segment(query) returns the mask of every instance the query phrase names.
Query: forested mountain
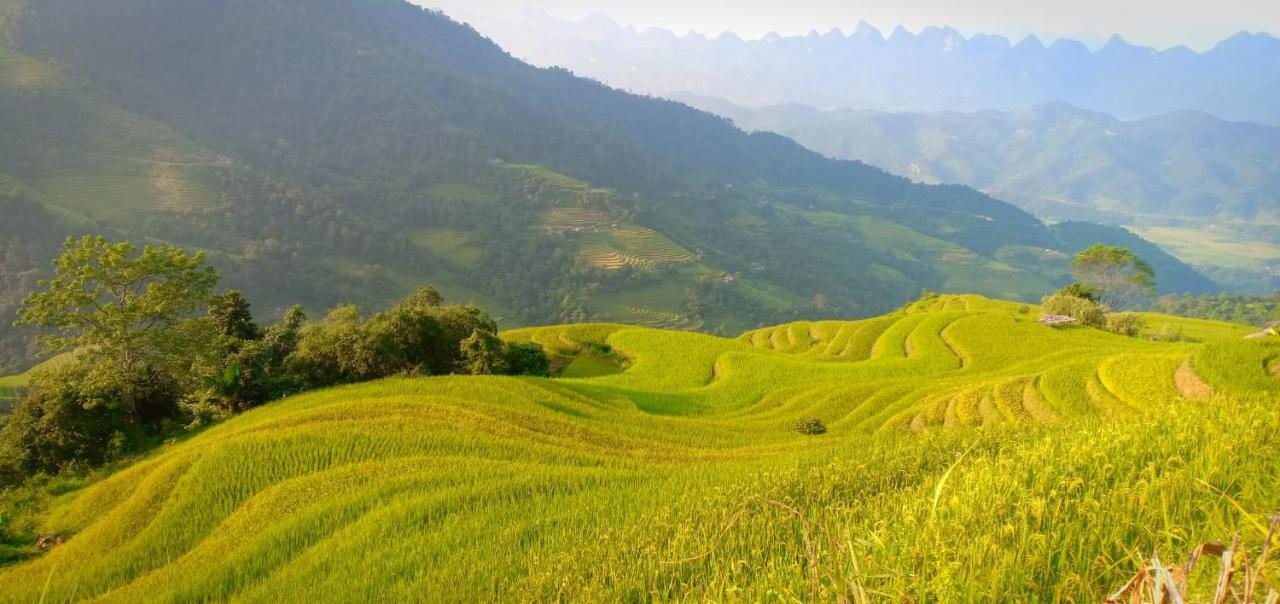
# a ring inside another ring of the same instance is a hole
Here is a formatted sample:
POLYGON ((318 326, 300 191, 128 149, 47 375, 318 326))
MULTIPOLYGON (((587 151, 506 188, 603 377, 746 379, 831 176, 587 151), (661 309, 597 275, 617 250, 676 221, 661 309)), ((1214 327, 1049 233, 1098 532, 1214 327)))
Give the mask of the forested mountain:
POLYGON ((745 129, 779 132, 829 157, 859 160, 920 181, 960 183, 972 186, 1050 220, 1090 220, 1121 224, 1183 224, 1232 223, 1236 230, 1262 237, 1271 236, 1280 220, 1280 129, 1253 123, 1224 121, 1202 113, 1178 112, 1132 122, 1058 103, 1007 112, 892 113, 848 110, 824 111, 796 105, 749 109, 718 100, 677 94, 675 98, 731 119, 745 129))
POLYGON ((911 111, 949 111, 1008 110, 1058 101, 1129 119, 1182 110, 1199 110, 1224 118, 1280 125, 1280 105, 1273 101, 1280 93, 1280 41, 1267 34, 1239 33, 1201 54, 1181 46, 1162 51, 1133 45, 1116 36, 1096 52, 1075 40, 1059 39, 1047 45, 1034 35, 1018 41, 992 35, 965 36, 949 27, 929 27, 915 35, 900 26, 887 35, 862 22, 850 34, 837 30, 800 36, 770 34, 759 40, 745 40, 729 32, 713 39, 694 33, 682 36, 660 29, 639 31, 597 15, 580 22, 560 20, 538 11, 511 17, 469 16, 479 29, 522 58, 540 65, 559 65, 632 91, 660 95, 681 91, 722 98, 750 107, 794 103, 815 107, 911 111))
MULTIPOLYGON (((385 303, 429 282, 456 301, 476 300, 500 312, 507 325, 595 319, 724 331, 793 317, 862 316, 890 309, 924 288, 971 291, 1030 300, 1067 280, 1067 258, 1079 247, 1022 210, 965 187, 919 185, 860 163, 826 159, 779 135, 744 133, 728 121, 678 103, 627 94, 557 69, 538 69, 516 60, 466 26, 399 0, 95 0, 2 1, 0 63, 0 172, 7 191, 2 208, 31 222, 4 241, 15 250, 2 266, 0 306, 19 297, 61 236, 91 232, 204 248, 261 310, 300 300, 316 311, 341 299, 366 304, 385 303)), ((1206 291, 1212 283, 1166 256, 1170 270, 1159 276, 1166 292, 1206 291)), ((6 363, 20 365, 18 345, 8 345, 6 363)))

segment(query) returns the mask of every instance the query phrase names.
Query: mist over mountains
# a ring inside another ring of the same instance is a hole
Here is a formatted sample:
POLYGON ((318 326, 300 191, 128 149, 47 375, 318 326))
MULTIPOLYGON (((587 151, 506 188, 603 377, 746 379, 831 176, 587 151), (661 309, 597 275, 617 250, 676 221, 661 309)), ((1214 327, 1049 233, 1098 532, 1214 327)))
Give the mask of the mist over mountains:
POLYGON ((516 55, 536 64, 562 66, 582 75, 637 92, 662 95, 680 91, 727 99, 745 107, 796 103, 815 107, 916 111, 1009 110, 1058 101, 1125 119, 1137 119, 1180 110, 1202 111, 1224 119, 1280 124, 1280 40, 1266 33, 1241 33, 1200 54, 1182 46, 1162 51, 1133 45, 1116 36, 1096 52, 1069 38, 1047 45, 1034 36, 1017 41, 994 35, 965 36, 950 27, 929 27, 916 35, 900 27, 886 34, 862 22, 851 34, 840 31, 783 37, 773 33, 758 40, 745 40, 729 33, 711 39, 696 33, 682 36, 658 28, 640 31, 598 15, 575 23, 537 12, 526 12, 517 17, 472 19, 477 28, 516 55))
POLYGON ((1011 111, 892 113, 861 110, 824 111, 798 105, 746 108, 720 100, 676 94, 677 99, 731 119, 745 129, 779 132, 829 157, 860 160, 920 181, 970 185, 1050 220, 1088 220, 1114 224, 1198 225, 1215 222, 1235 223, 1243 235, 1267 240, 1280 218, 1280 128, 1245 122, 1228 122, 1200 112, 1174 112, 1130 122, 1057 102, 1011 111))

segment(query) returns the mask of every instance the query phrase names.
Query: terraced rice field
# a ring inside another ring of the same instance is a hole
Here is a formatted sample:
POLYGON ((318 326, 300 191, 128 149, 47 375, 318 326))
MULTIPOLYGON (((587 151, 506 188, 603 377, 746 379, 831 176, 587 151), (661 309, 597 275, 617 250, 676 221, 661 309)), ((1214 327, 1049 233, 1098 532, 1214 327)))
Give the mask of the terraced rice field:
POLYGON ((580 253, 580 260, 592 266, 608 270, 616 270, 627 266, 652 267, 667 264, 692 262, 696 259, 695 255, 659 233, 648 228, 635 226, 618 226, 620 227, 595 230, 583 236, 580 253))
POLYGON ((624 307, 620 315, 628 324, 659 329, 684 330, 694 330, 702 326, 685 315, 680 313, 663 311, 640 307, 624 307))
POLYGON ((13 86, 25 88, 39 88, 55 81, 58 75, 56 68, 44 62, 32 59, 0 44, 0 86, 13 86))
POLYGON ((199 167, 125 158, 106 157, 96 164, 45 175, 35 180, 34 185, 53 204, 93 217, 112 219, 121 219, 133 213, 159 211, 184 211, 206 207, 214 201, 214 195, 202 181, 199 167))
POLYGON ((545 227, 555 229, 571 229, 575 228, 586 229, 607 228, 610 224, 609 216, 602 211, 596 209, 576 207, 558 207, 548 210, 543 216, 542 223, 545 227))
POLYGON ((615 325, 555 326, 507 333, 510 340, 538 342, 563 360, 608 350, 627 359, 625 370, 584 379, 479 377, 397 379, 306 394, 256 410, 173 445, 58 501, 44 519, 44 530, 71 536, 67 543, 27 564, 0 570, 0 601, 219 601, 1098 601, 1132 576, 1142 555, 1182 556, 1197 544, 1241 532, 1246 543, 1260 543, 1260 515, 1280 509, 1280 384, 1269 372, 1280 343, 1240 341, 1233 325, 1198 322, 1205 343, 1160 343, 1078 328, 1057 330, 1037 324, 1034 308, 968 296, 927 300, 885 317, 853 322, 800 323, 753 331, 734 339, 615 325), (792 428, 801 418, 819 418, 829 431, 809 437, 792 428), (1186 393, 1188 371, 1214 394, 1186 393))

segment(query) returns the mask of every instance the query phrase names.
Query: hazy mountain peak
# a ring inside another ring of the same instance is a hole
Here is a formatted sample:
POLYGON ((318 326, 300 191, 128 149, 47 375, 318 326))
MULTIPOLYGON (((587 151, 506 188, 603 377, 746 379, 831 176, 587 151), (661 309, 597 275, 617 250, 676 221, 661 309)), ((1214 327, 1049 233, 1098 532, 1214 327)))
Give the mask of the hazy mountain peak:
POLYGON ((1135 49, 1135 47, 1129 43, 1119 34, 1113 34, 1108 40, 1100 52, 1110 52, 1125 51, 1135 49))
POLYGON ((884 33, 862 19, 847 36, 840 31, 787 36, 772 32, 763 38, 745 41, 729 31, 709 41, 667 35, 622 33, 608 43, 596 34, 601 29, 560 21, 542 27, 505 25, 482 30, 519 56, 537 57, 543 65, 558 65, 622 88, 663 96, 677 89, 726 98, 744 106, 759 106, 792 103, 829 108, 853 107, 897 111, 975 111, 986 109, 1008 110, 1058 100, 1130 120, 1179 109, 1197 109, 1228 119, 1280 124, 1280 106, 1271 101, 1280 91, 1280 44, 1272 35, 1243 32, 1202 53, 1176 47, 1163 51, 1131 44, 1119 35, 1097 46, 1069 38, 1054 38, 1050 46, 1036 34, 1015 40, 981 33, 968 37, 948 26, 933 26, 914 34, 901 24, 884 33), (585 53, 575 39, 593 41, 592 53, 585 53), (823 78, 798 74, 832 74, 823 78))
POLYGON ((1083 43, 1077 40, 1069 38, 1058 38, 1049 46, 1049 50, 1060 53, 1069 53, 1081 55, 1086 55, 1091 54, 1090 49, 1083 43))
POLYGON ((651 27, 644 30, 640 35, 647 38, 659 40, 669 40, 673 41, 678 39, 677 35, 670 31, 662 28, 655 27, 651 27))
POLYGON ((1015 48, 1022 49, 1032 49, 1041 50, 1045 48, 1045 47, 1041 39, 1036 34, 1029 34, 1021 39, 1015 46, 1015 48))
POLYGON ((880 30, 863 20, 860 20, 855 27, 853 34, 854 37, 865 38, 872 38, 878 40, 883 40, 884 36, 880 30))
POLYGON ((978 33, 971 37, 968 42, 976 45, 997 48, 1010 48, 1012 45, 1011 41, 1006 37, 998 35, 978 33))

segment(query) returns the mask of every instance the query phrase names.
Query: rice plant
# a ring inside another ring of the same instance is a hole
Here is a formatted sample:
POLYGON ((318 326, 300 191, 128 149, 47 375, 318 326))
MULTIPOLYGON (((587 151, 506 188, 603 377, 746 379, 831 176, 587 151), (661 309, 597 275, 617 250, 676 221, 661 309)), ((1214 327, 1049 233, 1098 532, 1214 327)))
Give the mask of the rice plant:
POLYGON ((1152 577, 1152 551, 1168 557, 1239 533, 1256 585, 1278 585, 1276 563, 1258 563, 1263 546, 1277 547, 1266 518, 1280 509, 1280 383, 1270 374, 1280 343, 1242 341, 1217 323, 1197 324, 1198 333, 1223 335, 1200 342, 1157 342, 1080 328, 1054 330, 1015 305, 972 297, 942 297, 866 322, 801 323, 751 332, 735 339, 620 325, 557 326, 509 332, 507 339, 540 343, 566 367, 578 358, 614 358, 617 370, 567 378, 447 377, 389 380, 310 393, 257 409, 163 449, 84 488, 60 497, 41 519, 41 532, 69 537, 33 560, 0 570, 0 601, 585 601, 1102 601, 1143 572, 1152 577), (1213 394, 1192 399, 1178 385, 1178 374, 1193 373, 1213 394))

